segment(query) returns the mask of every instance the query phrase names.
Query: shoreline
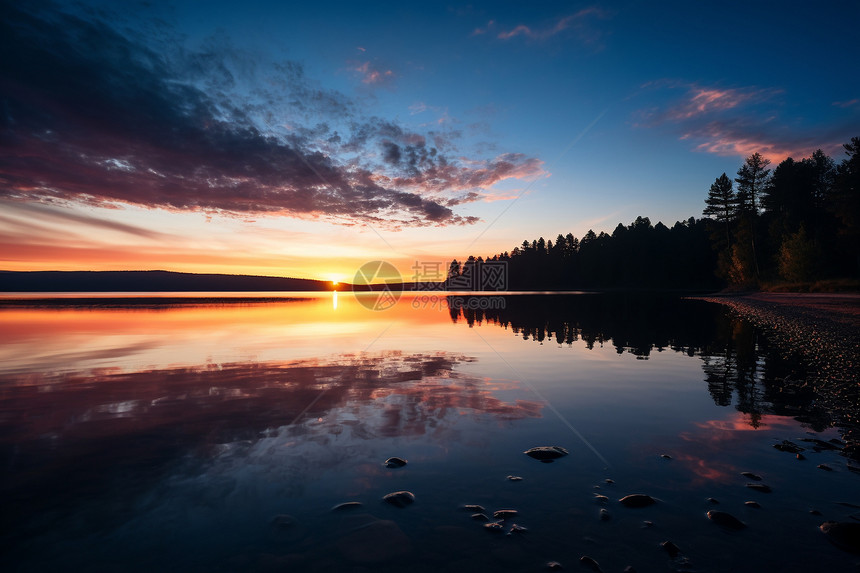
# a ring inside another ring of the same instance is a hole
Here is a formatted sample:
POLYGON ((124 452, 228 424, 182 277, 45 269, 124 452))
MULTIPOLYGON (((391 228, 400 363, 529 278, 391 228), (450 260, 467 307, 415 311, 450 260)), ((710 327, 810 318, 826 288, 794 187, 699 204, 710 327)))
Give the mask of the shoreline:
POLYGON ((857 383, 860 366, 860 294, 756 293, 735 295, 714 295, 690 298, 721 304, 728 307, 736 314, 769 332, 776 343, 804 356, 815 369, 819 379, 857 383))
POLYGON ((691 298, 724 305, 733 313, 765 331, 768 338, 784 351, 801 355, 810 367, 803 380, 785 378, 780 385, 784 391, 799 393, 814 391, 820 405, 832 413, 831 424, 839 429, 843 440, 847 443, 842 453, 849 458, 860 461, 860 294, 756 293, 739 294, 723 294, 691 298))

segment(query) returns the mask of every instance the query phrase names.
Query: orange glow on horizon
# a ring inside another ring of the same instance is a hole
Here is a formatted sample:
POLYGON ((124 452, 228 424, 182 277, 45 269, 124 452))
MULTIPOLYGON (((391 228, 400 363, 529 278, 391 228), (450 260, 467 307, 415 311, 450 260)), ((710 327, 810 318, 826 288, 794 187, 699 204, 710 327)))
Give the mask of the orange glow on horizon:
MULTIPOLYGON (((303 259, 271 254, 250 254, 242 252, 214 252, 206 250, 148 250, 135 246, 103 246, 83 247, 60 245, 33 245, 11 244, 0 240, 0 270, 25 272, 42 271, 102 271, 159 270, 190 273, 267 276, 309 279, 331 282, 334 287, 343 283, 352 284, 357 270, 365 263, 376 260, 385 260, 396 267, 405 283, 416 280, 416 263, 437 265, 440 272, 445 271, 450 260, 465 258, 459 254, 444 257, 408 256, 392 253, 392 257, 380 257, 378 253, 369 252, 367 257, 303 259)), ((438 279, 417 277, 431 282, 438 279)))

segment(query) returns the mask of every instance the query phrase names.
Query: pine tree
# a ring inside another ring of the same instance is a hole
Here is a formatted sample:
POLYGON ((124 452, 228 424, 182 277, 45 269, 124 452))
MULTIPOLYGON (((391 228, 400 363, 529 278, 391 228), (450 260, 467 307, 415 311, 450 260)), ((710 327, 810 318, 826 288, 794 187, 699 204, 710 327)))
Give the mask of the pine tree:
POLYGON ((749 211, 757 215, 759 206, 760 198, 767 184, 770 172, 767 168, 771 160, 763 158, 760 154, 756 152, 745 160, 744 164, 738 171, 735 180, 738 184, 737 195, 740 206, 742 210, 749 211))
POLYGON ((757 251, 755 243, 756 228, 755 221, 759 214, 759 206, 760 196, 768 184, 770 170, 766 167, 771 163, 769 159, 764 158, 757 152, 747 158, 744 164, 738 171, 738 176, 735 180, 738 184, 737 196, 741 211, 748 214, 750 226, 750 243, 756 280, 760 273, 757 251))
POLYGON ((713 217, 716 221, 725 225, 727 246, 731 244, 730 237, 730 223, 734 220, 737 215, 738 205, 738 199, 733 189, 733 183, 724 172, 711 186, 707 198, 705 199, 706 207, 702 213, 706 216, 713 217))

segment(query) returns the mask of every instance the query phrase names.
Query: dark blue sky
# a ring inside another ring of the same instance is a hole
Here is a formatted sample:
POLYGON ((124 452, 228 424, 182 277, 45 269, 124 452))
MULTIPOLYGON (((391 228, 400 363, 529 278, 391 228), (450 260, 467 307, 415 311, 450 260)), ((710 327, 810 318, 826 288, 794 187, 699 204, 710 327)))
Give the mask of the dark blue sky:
POLYGON ((854 31, 860 15, 858 2, 491 2, 470 4, 219 2, 137 2, 119 8, 112 2, 4 4, 2 176, 6 187, 0 229, 9 268, 122 268, 129 250, 148 255, 131 266, 298 275, 349 274, 351 265, 370 258, 389 258, 402 267, 417 259, 443 259, 508 250, 527 238, 606 230, 642 215, 667 224, 701 214, 707 188, 724 171, 732 176, 747 155, 758 151, 776 163, 790 155, 800 159, 819 147, 840 161, 841 144, 860 134, 860 55, 854 31), (77 250, 48 256, 52 233, 62 221, 77 250), (200 263, 201 234, 225 255, 200 263), (319 244, 313 258, 298 245, 319 244))

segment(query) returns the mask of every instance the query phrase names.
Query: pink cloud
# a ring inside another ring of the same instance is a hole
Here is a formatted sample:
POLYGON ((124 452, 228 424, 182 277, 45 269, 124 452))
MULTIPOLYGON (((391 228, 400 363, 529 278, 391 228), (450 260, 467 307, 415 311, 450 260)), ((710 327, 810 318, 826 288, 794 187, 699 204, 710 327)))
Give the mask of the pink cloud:
POLYGON ((683 135, 681 139, 699 140, 703 142, 696 145, 695 150, 711 153, 722 156, 732 156, 747 157, 757 152, 775 165, 789 157, 799 158, 809 156, 818 148, 835 157, 841 149, 841 141, 822 141, 813 137, 802 138, 779 136, 757 128, 753 125, 747 125, 738 122, 730 123, 722 123, 715 121, 699 127, 683 135))
POLYGON ((394 72, 391 70, 383 70, 372 67, 370 62, 366 61, 354 68, 355 71, 362 75, 362 83, 369 84, 380 84, 388 82, 394 78, 394 72))
POLYGON ((846 125, 835 129, 828 129, 826 134, 790 132, 785 124, 779 120, 781 90, 755 87, 726 88, 663 80, 647 84, 643 87, 662 91, 683 89, 683 95, 671 99, 668 104, 659 105, 641 114, 645 119, 637 125, 650 128, 665 127, 677 131, 681 140, 689 140, 694 143, 694 150, 724 156, 746 157, 757 152, 776 164, 788 157, 805 157, 820 148, 828 154, 838 155, 841 143, 851 135, 852 128, 846 125))
POLYGON ((729 89, 722 90, 711 88, 692 88, 689 94, 689 98, 673 109, 669 110, 667 117, 677 121, 690 118, 697 115, 734 108, 755 97, 756 93, 745 93, 739 90, 729 89))
POLYGON ((833 106, 842 108, 846 108, 857 107, 860 103, 860 99, 855 98, 850 100, 833 102, 833 106))
POLYGON ((642 87, 675 90, 680 88, 686 90, 682 98, 677 98, 661 109, 654 110, 645 114, 648 123, 652 125, 668 122, 682 122, 704 116, 713 116, 720 113, 766 102, 781 92, 779 90, 750 87, 744 88, 721 88, 687 83, 662 81, 649 83, 642 87))
POLYGON ((472 36, 481 35, 488 33, 491 29, 495 27, 495 20, 490 20, 485 28, 475 28, 472 33, 472 36))
MULTIPOLYGON (((596 40, 596 33, 592 31, 587 35, 583 34, 585 30, 583 21, 590 16, 594 16, 602 18, 606 16, 605 12, 596 7, 589 7, 559 20, 553 25, 547 28, 537 29, 521 24, 508 31, 502 31, 497 34, 497 38, 506 40, 520 36, 535 40, 543 40, 549 38, 569 29, 577 29, 580 33, 581 40, 596 40)), ((487 32, 494 25, 491 20, 486 29, 476 29, 473 35, 487 32)))

